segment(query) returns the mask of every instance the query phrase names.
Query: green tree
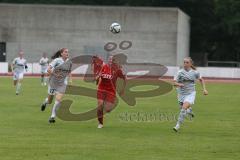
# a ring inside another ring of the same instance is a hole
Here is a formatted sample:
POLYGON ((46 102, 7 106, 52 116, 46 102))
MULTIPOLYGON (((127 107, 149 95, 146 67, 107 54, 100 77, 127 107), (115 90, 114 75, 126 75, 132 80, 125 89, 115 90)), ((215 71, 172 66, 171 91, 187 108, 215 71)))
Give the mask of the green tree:
POLYGON ((240 61, 240 1, 238 0, 215 0, 216 5, 215 10, 216 17, 218 18, 218 22, 215 25, 215 31, 216 35, 215 44, 215 48, 214 52, 210 53, 209 56, 210 59, 227 60, 240 61))

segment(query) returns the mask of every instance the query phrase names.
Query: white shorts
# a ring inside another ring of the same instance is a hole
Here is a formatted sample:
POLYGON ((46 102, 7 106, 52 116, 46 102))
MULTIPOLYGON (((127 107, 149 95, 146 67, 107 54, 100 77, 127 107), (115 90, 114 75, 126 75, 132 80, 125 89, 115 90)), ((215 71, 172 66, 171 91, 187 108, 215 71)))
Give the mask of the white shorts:
POLYGON ((64 94, 66 89, 66 85, 64 85, 56 87, 51 87, 49 84, 48 87, 48 94, 51 95, 56 95, 54 94, 59 93, 64 94))
POLYGON ((14 72, 13 75, 13 80, 16 80, 23 79, 24 75, 24 73, 22 72, 14 72))
POLYGON ((183 103, 187 102, 191 105, 193 105, 195 100, 196 95, 196 91, 193 92, 187 95, 178 94, 178 99, 179 103, 183 103))
POLYGON ((47 74, 48 73, 47 70, 41 70, 41 74, 47 74))
POLYGON ((47 68, 41 68, 41 74, 46 74, 47 72, 47 68))

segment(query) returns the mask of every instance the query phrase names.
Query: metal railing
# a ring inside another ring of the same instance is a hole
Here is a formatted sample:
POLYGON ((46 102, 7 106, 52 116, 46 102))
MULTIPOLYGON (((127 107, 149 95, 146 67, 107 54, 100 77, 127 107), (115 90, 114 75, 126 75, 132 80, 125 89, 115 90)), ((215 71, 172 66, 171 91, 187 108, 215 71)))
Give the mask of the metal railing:
POLYGON ((240 67, 240 62, 234 61, 208 61, 207 66, 209 67, 213 66, 211 67, 240 67))

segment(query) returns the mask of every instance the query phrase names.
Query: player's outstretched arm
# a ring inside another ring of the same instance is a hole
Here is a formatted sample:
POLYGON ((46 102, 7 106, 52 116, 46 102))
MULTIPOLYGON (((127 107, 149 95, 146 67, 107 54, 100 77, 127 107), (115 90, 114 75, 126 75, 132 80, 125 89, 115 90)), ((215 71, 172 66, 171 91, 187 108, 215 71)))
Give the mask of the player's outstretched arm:
POLYGON ((47 71, 50 76, 52 73, 52 71, 53 67, 49 65, 48 70, 47 71))
POLYGON ((199 80, 201 84, 203 90, 203 94, 206 95, 208 95, 208 92, 206 88, 205 82, 203 78, 199 78, 199 80))
POLYGON ((11 75, 13 73, 15 64, 16 63, 16 59, 14 59, 11 64, 11 75))
POLYGON ((14 68, 14 64, 11 64, 11 73, 13 73, 14 68))

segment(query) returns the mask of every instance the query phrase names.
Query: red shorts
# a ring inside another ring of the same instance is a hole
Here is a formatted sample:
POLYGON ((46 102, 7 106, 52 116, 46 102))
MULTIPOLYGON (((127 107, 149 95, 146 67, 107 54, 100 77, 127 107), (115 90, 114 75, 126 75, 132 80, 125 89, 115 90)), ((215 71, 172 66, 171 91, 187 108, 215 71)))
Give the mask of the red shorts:
POLYGON ((103 90, 98 90, 97 93, 97 98, 98 100, 102 100, 110 103, 114 103, 116 98, 116 94, 115 93, 103 90))

